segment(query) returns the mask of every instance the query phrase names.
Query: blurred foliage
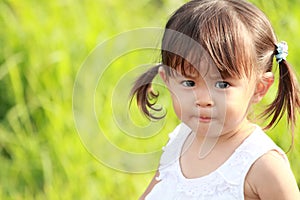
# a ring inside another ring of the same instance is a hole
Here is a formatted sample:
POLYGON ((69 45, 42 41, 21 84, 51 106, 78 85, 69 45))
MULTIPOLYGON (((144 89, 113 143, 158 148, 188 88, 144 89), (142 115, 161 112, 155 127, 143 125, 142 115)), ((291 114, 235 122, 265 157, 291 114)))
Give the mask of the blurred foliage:
MULTIPOLYGON (((25 1, 15 0, 1 0, 0 5, 0 105, 0 199, 137 199, 152 178, 153 173, 141 174, 132 174, 120 172, 101 164, 88 153, 77 134, 72 115, 72 94, 74 81, 78 70, 91 50, 99 43, 121 32, 142 27, 163 27, 169 15, 185 1, 181 0, 134 0, 130 1, 116 0, 111 1, 97 0, 63 0, 45 1, 29 0, 25 1)), ((299 26, 300 12, 300 5, 298 0, 288 0, 283 3, 277 1, 251 0, 268 15, 278 35, 279 40, 286 40, 290 45, 289 61, 300 73, 300 61, 296 57, 300 52, 299 26)), ((299 185, 300 183, 300 152, 299 132, 296 128, 295 147, 288 155, 299 185)), ((289 146, 291 137, 286 132, 286 123, 280 123, 278 127, 270 132, 271 137, 286 150, 289 146)), ((145 151, 153 145, 160 147, 167 139, 166 135, 176 124, 175 119, 171 117, 172 122, 168 123, 162 141, 158 141, 154 144, 143 142, 143 147, 145 151)), ((138 145, 133 145, 129 142, 122 142, 123 148, 129 148, 140 149, 138 145)), ((110 140, 120 140, 117 133, 110 140)), ((103 122, 110 129, 111 121, 103 122)), ((267 98, 274 96, 274 90, 267 98)), ((131 59, 139 59, 137 54, 131 59)), ((105 104, 109 110, 110 104, 105 104)), ((112 76, 118 72, 112 72, 112 76)))

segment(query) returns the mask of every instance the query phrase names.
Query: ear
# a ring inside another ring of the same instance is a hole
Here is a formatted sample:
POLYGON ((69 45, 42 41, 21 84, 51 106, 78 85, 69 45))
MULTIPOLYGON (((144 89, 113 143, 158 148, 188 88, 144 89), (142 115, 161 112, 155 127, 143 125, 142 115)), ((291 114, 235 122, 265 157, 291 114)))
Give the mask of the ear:
POLYGON ((274 76, 272 72, 268 72, 264 73, 258 82, 256 86, 254 94, 252 98, 252 103, 257 103, 262 100, 262 99, 266 94, 269 89, 273 83, 274 81, 274 76))
POLYGON ((161 66, 160 68, 159 66, 158 72, 161 78, 167 86, 168 82, 168 80, 167 75, 165 69, 161 66))

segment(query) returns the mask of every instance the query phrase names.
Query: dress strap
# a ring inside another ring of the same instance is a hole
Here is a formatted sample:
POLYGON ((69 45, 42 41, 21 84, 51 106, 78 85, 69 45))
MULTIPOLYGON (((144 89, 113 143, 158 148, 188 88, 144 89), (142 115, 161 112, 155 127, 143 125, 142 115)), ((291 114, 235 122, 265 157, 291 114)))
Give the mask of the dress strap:
POLYGON ((161 169, 170 165, 171 164, 172 164, 179 158, 181 153, 182 147, 186 139, 191 132, 191 130, 188 126, 183 123, 180 123, 174 130, 174 131, 169 134, 169 140, 165 147, 163 147, 163 153, 161 157, 160 164, 160 169, 161 169))
MULTIPOLYGON (((257 127, 255 131, 249 136, 244 141, 235 151, 229 159, 218 171, 224 178, 227 181, 234 184, 243 185, 247 174, 251 167, 255 162, 258 159, 266 153, 272 150, 278 151, 282 156, 289 166, 289 162, 284 152, 262 131, 260 127, 257 127)), ((243 193, 243 187, 239 187, 241 188, 240 193, 244 194, 243 193)))

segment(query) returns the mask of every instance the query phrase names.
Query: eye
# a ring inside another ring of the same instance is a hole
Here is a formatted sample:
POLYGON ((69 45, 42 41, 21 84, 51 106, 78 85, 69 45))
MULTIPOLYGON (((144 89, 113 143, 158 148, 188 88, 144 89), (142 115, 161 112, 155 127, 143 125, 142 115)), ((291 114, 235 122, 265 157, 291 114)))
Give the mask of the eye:
POLYGON ((195 86, 195 82, 190 80, 185 80, 187 81, 182 81, 181 84, 186 87, 191 87, 195 86))
POLYGON ((230 85, 228 82, 224 81, 218 81, 217 83, 216 81, 215 87, 217 88, 224 89, 229 87, 230 85))

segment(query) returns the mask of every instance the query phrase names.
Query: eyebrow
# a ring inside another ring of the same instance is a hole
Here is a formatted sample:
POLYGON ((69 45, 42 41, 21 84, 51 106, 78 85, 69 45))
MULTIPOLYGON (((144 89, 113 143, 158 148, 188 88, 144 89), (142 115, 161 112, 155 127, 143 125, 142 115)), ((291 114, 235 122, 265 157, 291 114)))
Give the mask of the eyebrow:
POLYGON ((199 74, 192 73, 194 74, 186 74, 184 75, 177 72, 176 73, 175 75, 180 76, 187 77, 185 78, 192 79, 196 79, 200 77, 205 79, 205 77, 209 78, 213 80, 220 79, 224 80, 228 77, 224 77, 220 74, 222 73, 216 73, 212 74, 208 73, 203 76, 199 73, 199 74))
POLYGON ((194 79, 200 77, 198 76, 200 75, 196 74, 192 73, 194 74, 190 73, 189 74, 187 73, 183 74, 178 72, 176 70, 173 72, 174 76, 184 77, 194 79))
POLYGON ((191 75, 188 74, 184 75, 184 76, 188 78, 195 79, 199 77, 199 75, 193 75, 195 74, 191 75))
POLYGON ((214 74, 209 74, 209 78, 210 76, 211 78, 216 79, 220 78, 224 79, 224 77, 222 77, 221 73, 216 73, 214 74))

